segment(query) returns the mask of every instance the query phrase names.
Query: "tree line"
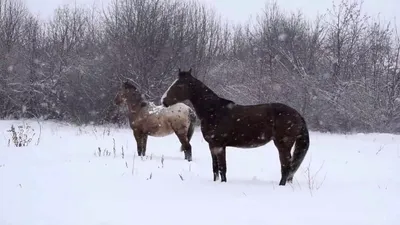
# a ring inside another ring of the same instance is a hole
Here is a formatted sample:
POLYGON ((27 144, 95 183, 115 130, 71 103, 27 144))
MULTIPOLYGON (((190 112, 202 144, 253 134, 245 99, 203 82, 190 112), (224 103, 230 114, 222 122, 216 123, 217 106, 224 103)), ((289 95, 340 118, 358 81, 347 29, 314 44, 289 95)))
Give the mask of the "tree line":
POLYGON ((0 118, 36 118, 61 120, 80 124, 89 123, 117 123, 127 121, 124 112, 113 104, 113 99, 123 80, 129 79, 136 83, 149 100, 158 102, 162 94, 176 77, 178 68, 186 69, 193 68, 194 75, 208 85, 218 94, 242 104, 255 104, 263 102, 283 102, 299 110, 305 117, 311 129, 319 131, 342 132, 400 132, 400 41, 395 25, 364 13, 360 2, 343 0, 340 4, 334 5, 323 14, 311 20, 303 16, 301 12, 284 12, 277 3, 268 3, 255 21, 242 24, 232 24, 223 20, 215 10, 195 1, 163 0, 114 0, 103 8, 86 8, 75 5, 61 6, 55 10, 51 19, 43 21, 33 15, 20 0, 0 0, 0 118))

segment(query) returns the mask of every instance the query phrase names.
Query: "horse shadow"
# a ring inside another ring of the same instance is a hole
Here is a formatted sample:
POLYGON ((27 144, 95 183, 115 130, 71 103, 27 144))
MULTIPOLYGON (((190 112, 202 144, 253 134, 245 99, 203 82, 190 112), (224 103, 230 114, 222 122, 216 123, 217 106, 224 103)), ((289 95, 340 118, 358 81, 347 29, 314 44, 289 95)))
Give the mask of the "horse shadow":
MULTIPOLYGON (((184 161, 184 156, 174 156, 164 155, 148 154, 145 156, 138 156, 138 154, 136 153, 134 154, 125 154, 125 157, 129 157, 130 158, 134 157, 136 160, 151 161, 153 160, 158 161, 162 160, 162 159, 166 161, 184 161)), ((193 162, 195 161, 194 159, 193 162)))
POLYGON ((154 155, 149 155, 148 158, 152 157, 153 160, 160 160, 162 159, 170 161, 183 161, 184 159, 184 157, 182 156, 175 156, 163 155, 159 156, 161 155, 156 155, 152 154, 154 155))

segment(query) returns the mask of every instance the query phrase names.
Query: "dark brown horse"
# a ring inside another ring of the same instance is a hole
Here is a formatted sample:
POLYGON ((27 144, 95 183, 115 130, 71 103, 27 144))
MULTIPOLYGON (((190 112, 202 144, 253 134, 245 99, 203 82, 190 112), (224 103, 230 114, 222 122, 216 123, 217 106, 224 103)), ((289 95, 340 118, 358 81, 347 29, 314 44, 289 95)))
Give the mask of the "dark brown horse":
POLYGON ((137 143, 137 151, 139 156, 145 156, 148 136, 159 137, 163 137, 175 133, 181 144, 181 151, 184 151, 185 159, 192 162, 192 149, 190 141, 194 132, 195 123, 197 118, 194 111, 189 107, 182 103, 175 104, 170 107, 166 108, 162 106, 156 106, 154 103, 147 101, 137 88, 137 87, 127 81, 122 84, 121 90, 117 94, 114 100, 115 104, 119 105, 122 103, 126 103, 129 111, 128 116, 130 125, 137 143))
POLYGON ((197 115, 201 121, 201 129, 204 139, 208 142, 211 153, 214 181, 218 179, 220 174, 222 182, 226 182, 226 147, 253 148, 268 144, 272 139, 279 152, 281 168, 281 179, 278 185, 285 185, 287 181, 292 183, 293 177, 303 160, 309 148, 309 132, 304 118, 294 109, 286 105, 279 103, 275 103, 252 105, 240 105, 226 99, 220 97, 200 81, 192 76, 190 71, 179 71, 178 79, 172 83, 161 99, 163 106, 169 106, 187 100, 191 102, 197 115), (291 154, 291 148, 295 144, 293 156, 291 154))

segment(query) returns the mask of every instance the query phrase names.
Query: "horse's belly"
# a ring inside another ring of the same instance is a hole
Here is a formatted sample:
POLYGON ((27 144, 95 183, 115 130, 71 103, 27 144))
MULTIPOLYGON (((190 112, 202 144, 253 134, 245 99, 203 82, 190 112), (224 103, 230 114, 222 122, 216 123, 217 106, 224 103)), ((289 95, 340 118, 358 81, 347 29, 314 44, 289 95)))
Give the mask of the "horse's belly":
POLYGON ((152 130, 148 132, 150 136, 159 137, 163 137, 171 134, 174 133, 173 129, 168 125, 163 125, 158 128, 154 129, 152 129, 152 130))
POLYGON ((248 139, 242 139, 238 138, 236 139, 232 139, 227 142, 227 146, 242 148, 256 148, 262 146, 266 144, 271 140, 269 139, 260 139, 256 138, 248 139))
POLYGON ((257 132, 254 132, 249 131, 245 132, 234 133, 230 136, 226 136, 225 138, 227 145, 228 146, 242 148, 254 148, 262 146, 268 143, 271 139, 271 135, 266 132, 261 131, 257 132))
POLYGON ((234 141, 230 143, 228 143, 228 146, 242 148, 255 148, 260 147, 268 143, 271 140, 265 140, 263 141, 258 141, 242 142, 236 142, 234 141))
POLYGON ((150 136, 157 137, 163 137, 171 134, 175 132, 174 131, 170 125, 164 121, 156 121, 158 122, 151 121, 147 121, 145 132, 150 136))
POLYGON ((175 132, 172 131, 158 131, 148 134, 151 136, 158 137, 162 137, 167 136, 175 132))

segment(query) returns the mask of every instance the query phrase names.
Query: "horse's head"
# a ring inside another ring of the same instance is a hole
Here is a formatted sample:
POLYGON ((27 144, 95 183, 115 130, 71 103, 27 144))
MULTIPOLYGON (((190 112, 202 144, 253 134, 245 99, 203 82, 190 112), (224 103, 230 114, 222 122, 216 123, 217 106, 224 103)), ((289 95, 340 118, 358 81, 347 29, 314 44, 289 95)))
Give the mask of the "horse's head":
POLYGON ((191 67, 189 71, 182 71, 179 69, 178 75, 178 79, 175 80, 163 95, 161 99, 161 103, 166 107, 170 106, 182 101, 189 100, 190 96, 190 87, 193 82, 193 77, 191 74, 192 70, 191 67))
POLYGON ((142 95, 136 86, 127 81, 124 81, 121 86, 121 90, 119 91, 118 92, 114 100, 115 105, 119 105, 123 103, 127 103, 131 104, 136 105, 142 102, 143 101, 143 97, 142 95))

